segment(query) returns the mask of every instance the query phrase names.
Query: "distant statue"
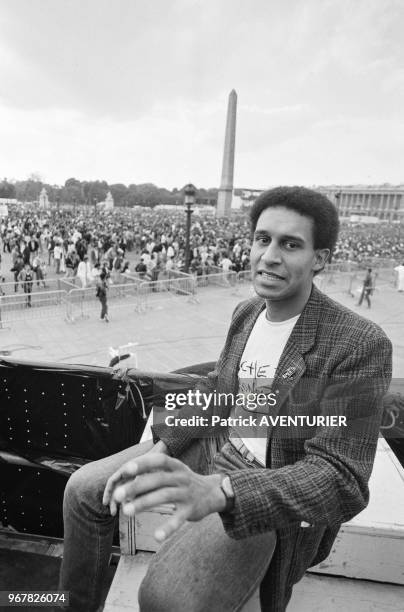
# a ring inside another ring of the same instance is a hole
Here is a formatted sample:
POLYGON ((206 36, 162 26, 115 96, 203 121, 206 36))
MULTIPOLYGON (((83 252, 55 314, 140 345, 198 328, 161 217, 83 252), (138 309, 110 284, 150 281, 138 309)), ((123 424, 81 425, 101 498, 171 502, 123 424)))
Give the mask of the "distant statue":
POLYGON ((104 208, 105 210, 109 210, 114 208, 114 201, 112 195, 110 191, 108 191, 108 193, 104 202, 104 208))
POLYGON ((39 207, 43 209, 48 209, 50 208, 48 196, 45 188, 43 187, 39 196, 39 207))

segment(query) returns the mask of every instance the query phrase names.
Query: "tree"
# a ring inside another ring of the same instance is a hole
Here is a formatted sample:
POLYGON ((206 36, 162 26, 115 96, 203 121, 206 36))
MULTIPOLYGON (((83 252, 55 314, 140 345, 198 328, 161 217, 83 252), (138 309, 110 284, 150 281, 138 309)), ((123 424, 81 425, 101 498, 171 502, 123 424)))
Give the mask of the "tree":
POLYGON ((84 199, 82 191, 82 185, 80 181, 74 178, 70 178, 66 180, 61 193, 61 200, 64 202, 71 203, 76 201, 78 203, 82 203, 84 199))
POLYGON ((114 202, 114 206, 122 206, 126 203, 128 196, 129 191, 127 187, 123 184, 114 184, 109 186, 114 202))
POLYGON ((2 182, 0 184, 0 198, 16 198, 16 190, 15 185, 7 181, 7 178, 4 178, 2 182))
POLYGON ((43 182, 34 180, 30 178, 24 181, 17 181, 15 185, 16 198, 20 201, 27 201, 29 202, 34 201, 38 201, 41 190, 43 186, 43 182))

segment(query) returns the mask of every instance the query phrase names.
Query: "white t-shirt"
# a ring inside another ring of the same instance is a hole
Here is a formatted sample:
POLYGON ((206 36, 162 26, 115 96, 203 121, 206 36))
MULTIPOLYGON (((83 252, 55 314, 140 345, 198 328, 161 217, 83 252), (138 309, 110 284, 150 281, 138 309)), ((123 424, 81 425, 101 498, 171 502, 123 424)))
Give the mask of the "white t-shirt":
MULTIPOLYGON (((238 374, 239 387, 238 394, 244 394, 246 400, 254 398, 251 394, 263 393, 267 395, 272 392, 272 384, 279 361, 294 326, 298 319, 300 314, 282 322, 271 322, 266 317, 266 308, 258 317, 247 341, 240 363, 238 374)), ((236 426, 232 428, 235 433, 261 464, 265 467, 266 455, 266 427, 240 427, 236 426), (246 431, 251 434, 246 438, 246 431)), ((233 407, 232 416, 239 417, 257 416, 258 423, 260 415, 269 415, 275 407, 270 405, 257 406, 252 402, 246 402, 245 405, 237 405, 233 407)))

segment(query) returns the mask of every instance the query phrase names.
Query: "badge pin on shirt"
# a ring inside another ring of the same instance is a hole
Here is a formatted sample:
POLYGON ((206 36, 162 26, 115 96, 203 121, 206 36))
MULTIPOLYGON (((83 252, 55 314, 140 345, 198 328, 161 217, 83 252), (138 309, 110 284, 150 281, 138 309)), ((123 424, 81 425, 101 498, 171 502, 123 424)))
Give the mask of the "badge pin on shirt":
POLYGON ((296 371, 296 367, 292 366, 293 367, 289 367, 282 375, 282 378, 286 380, 287 379, 292 379, 296 371))

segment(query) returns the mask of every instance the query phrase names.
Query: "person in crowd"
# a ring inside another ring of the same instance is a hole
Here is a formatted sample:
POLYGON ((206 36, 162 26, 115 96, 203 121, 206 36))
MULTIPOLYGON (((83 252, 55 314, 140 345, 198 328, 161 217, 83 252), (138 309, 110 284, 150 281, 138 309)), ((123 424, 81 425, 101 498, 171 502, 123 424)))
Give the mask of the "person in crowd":
POLYGON ((32 292, 33 286, 33 272, 30 264, 26 263, 21 270, 19 274, 18 279, 22 284, 23 290, 26 296, 26 306, 30 308, 32 306, 31 299, 32 292))
POLYGON ((109 322, 108 311, 107 296, 108 288, 107 277, 106 272, 102 271, 97 282, 96 289, 96 296, 99 300, 101 304, 101 308, 100 319, 102 321, 109 322))
POLYGON ((68 250, 65 261, 66 271, 65 277, 69 278, 73 277, 77 271, 78 266, 80 262, 79 258, 76 253, 76 252, 73 247, 73 249, 68 250))
POLYGON ((97 284, 99 280, 101 272, 101 265, 98 261, 94 266, 91 271, 91 282, 97 286, 97 284))
POLYGON ((402 263, 395 267, 394 270, 397 276, 397 288, 398 292, 403 292, 404 290, 404 262, 402 262, 402 263))
POLYGON ((371 303, 370 296, 372 295, 374 288, 374 277, 372 273, 372 268, 368 268, 366 274, 365 278, 363 282, 363 285, 360 297, 357 306, 361 306, 363 299, 365 299, 369 308, 371 308, 371 303))
POLYGON ((88 257, 89 256, 85 255, 83 260, 79 262, 77 270, 77 278, 80 280, 81 286, 84 289, 90 284, 92 279, 91 268, 88 257))
POLYGON ((31 255, 31 251, 28 242, 24 242, 23 251, 22 249, 22 254, 24 265, 29 264, 30 264, 31 255))
POLYGON ((38 253, 39 249, 39 242, 37 238, 34 233, 32 233, 29 239, 28 243, 28 247, 30 251, 31 258, 34 258, 37 253, 38 253))
POLYGON ((116 252, 116 256, 114 258, 112 262, 112 271, 111 273, 113 282, 116 284, 119 284, 123 266, 123 250, 119 248, 118 248, 116 252))
POLYGON ((63 254, 63 248, 61 239, 60 238, 55 242, 53 250, 53 256, 55 264, 55 273, 60 275, 61 271, 61 262, 63 254))
POLYGON ((139 262, 135 267, 135 271, 141 279, 145 278, 147 271, 147 267, 144 261, 144 257, 142 256, 139 262))
POLYGON ((32 271, 35 276, 37 285, 37 287, 40 287, 41 282, 44 289, 46 287, 44 269, 44 265, 38 253, 36 253, 33 258, 32 265, 32 271))
POLYGON ((21 272, 24 267, 24 261, 22 256, 18 249, 13 263, 13 267, 11 268, 11 272, 13 272, 14 278, 14 292, 18 292, 19 281, 19 277, 21 272))

